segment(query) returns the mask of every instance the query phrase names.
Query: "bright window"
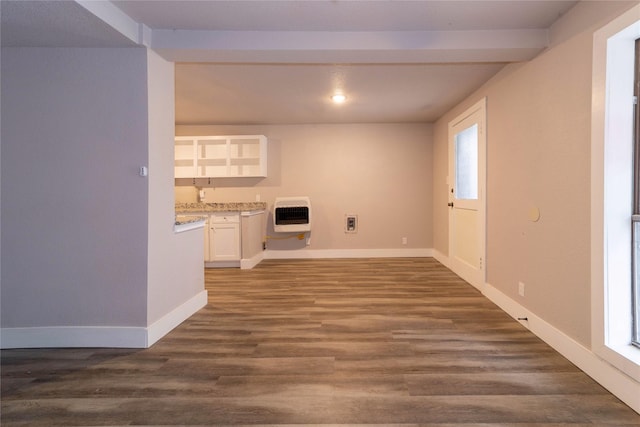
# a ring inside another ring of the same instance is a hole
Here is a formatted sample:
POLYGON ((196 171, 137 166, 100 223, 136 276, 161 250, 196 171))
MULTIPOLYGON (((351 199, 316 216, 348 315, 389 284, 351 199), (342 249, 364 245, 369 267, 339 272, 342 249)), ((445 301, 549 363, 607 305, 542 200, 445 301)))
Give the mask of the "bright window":
POLYGON ((455 136, 456 184, 455 188, 457 199, 478 200, 478 125, 474 124, 460 132, 455 136))
POLYGON ((640 382, 640 349, 631 344, 634 336, 633 253, 632 220, 634 212, 634 137, 634 104, 633 99, 635 64, 635 44, 640 35, 640 6, 636 6, 595 33, 593 59, 592 149, 591 158, 592 180, 591 184, 592 194, 591 220, 592 224, 592 264, 591 268, 592 292, 592 348, 595 353, 634 379, 640 382))

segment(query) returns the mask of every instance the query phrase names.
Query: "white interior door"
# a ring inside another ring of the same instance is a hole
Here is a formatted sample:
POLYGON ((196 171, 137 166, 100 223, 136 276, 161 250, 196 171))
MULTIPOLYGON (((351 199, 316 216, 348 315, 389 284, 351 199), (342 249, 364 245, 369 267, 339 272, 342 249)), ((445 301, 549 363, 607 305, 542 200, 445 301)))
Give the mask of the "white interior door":
POLYGON ((450 266, 455 273, 479 289, 484 285, 486 262, 485 258, 486 222, 486 98, 482 100, 449 123, 449 176, 448 180, 449 190, 449 254, 450 266))

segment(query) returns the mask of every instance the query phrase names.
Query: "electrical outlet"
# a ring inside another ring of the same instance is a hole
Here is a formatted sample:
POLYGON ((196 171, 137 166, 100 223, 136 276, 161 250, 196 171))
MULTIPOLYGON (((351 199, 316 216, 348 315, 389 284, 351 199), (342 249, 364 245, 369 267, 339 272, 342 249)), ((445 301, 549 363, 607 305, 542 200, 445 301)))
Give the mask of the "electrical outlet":
POLYGON ((357 215, 352 214, 349 214, 345 215, 345 233, 357 233, 357 215))
POLYGON ((518 285, 518 292, 520 296, 524 297, 525 295, 525 284, 523 282, 519 282, 518 285))
POLYGON ((402 237, 402 245, 407 245, 407 237, 402 237))

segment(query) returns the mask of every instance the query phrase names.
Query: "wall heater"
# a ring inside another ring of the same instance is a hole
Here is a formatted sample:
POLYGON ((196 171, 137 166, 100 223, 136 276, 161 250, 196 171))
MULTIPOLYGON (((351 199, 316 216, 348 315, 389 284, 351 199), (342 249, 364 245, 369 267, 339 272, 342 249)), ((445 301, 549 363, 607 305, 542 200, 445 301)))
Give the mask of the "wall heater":
POLYGON ((277 197, 274 203, 274 210, 273 214, 274 222, 274 232, 305 232, 311 230, 311 205, 309 197, 277 197))

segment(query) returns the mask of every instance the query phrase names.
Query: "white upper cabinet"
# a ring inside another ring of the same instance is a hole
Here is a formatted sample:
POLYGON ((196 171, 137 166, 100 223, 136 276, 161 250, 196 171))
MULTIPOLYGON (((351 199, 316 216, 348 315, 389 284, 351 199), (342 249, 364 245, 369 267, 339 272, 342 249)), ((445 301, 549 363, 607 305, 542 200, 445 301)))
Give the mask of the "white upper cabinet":
POLYGON ((267 177, 267 138, 262 135, 236 135, 234 136, 187 136, 175 138, 175 178, 238 177, 267 177))
POLYGON ((196 169, 195 170, 196 146, 193 139, 176 139, 174 147, 174 162, 175 178, 191 178, 195 177, 196 169))

